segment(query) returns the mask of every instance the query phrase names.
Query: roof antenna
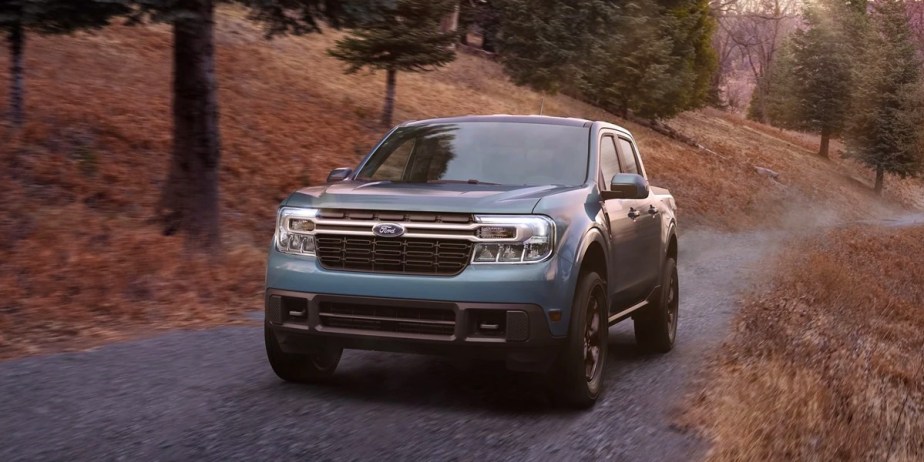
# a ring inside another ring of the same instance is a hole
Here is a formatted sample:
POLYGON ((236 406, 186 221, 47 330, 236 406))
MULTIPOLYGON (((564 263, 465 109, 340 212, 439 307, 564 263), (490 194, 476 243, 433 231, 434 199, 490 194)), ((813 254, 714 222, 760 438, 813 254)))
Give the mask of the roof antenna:
POLYGON ((544 104, 544 96, 542 96, 540 102, 539 116, 543 114, 544 104))

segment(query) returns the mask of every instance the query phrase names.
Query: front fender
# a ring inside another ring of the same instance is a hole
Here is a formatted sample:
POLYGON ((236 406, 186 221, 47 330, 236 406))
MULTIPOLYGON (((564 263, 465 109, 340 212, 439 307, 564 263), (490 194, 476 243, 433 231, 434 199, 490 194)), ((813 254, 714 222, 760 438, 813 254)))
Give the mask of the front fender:
MULTIPOLYGON (((583 264, 587 253, 592 244, 596 243, 600 245, 604 252, 604 258, 607 263, 607 284, 611 283, 608 278, 613 274, 609 267, 609 244, 605 238, 602 230, 594 226, 586 230, 577 242, 573 256, 567 269, 562 268, 562 278, 564 286, 570 299, 573 300, 581 270, 583 264)), ((563 313, 563 324, 570 325, 570 309, 563 313)))
MULTIPOLYGON (((596 227, 593 227, 586 231, 582 239, 574 262, 574 266, 578 273, 584 261, 586 254, 593 243, 598 243, 604 251, 604 258, 606 261, 607 283, 609 283, 609 275, 613 272, 610 271, 608 254, 610 254, 609 243, 605 238, 602 230, 596 227)), ((574 279, 574 283, 576 287, 577 274, 574 279)))

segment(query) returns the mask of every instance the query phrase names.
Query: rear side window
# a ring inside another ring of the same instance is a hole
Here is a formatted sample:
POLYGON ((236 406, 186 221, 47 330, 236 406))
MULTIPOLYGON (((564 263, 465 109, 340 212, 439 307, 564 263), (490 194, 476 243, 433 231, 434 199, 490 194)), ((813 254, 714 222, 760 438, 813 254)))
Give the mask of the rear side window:
POLYGON ((619 148, 620 162, 622 165, 622 173, 641 174, 640 170, 638 166, 637 157, 634 147, 631 142, 623 138, 619 138, 619 148))
POLYGON ((613 177, 620 172, 620 167, 618 159, 617 150, 614 137, 610 136, 605 136, 601 139, 600 146, 600 164, 604 182, 608 190, 608 186, 613 177))

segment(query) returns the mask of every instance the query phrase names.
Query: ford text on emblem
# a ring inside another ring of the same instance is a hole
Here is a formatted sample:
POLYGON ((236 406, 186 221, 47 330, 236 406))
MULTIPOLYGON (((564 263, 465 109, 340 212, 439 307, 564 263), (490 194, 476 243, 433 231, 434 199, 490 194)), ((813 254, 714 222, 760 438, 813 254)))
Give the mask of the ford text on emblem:
POLYGON ((373 234, 379 237, 399 237, 403 235, 406 231, 404 227, 400 225, 396 224, 382 223, 372 227, 373 234))

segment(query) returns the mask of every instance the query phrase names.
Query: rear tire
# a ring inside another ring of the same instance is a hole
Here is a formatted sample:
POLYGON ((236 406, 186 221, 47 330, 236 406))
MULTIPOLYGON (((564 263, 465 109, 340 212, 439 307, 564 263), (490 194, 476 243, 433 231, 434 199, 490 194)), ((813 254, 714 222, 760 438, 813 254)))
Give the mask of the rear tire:
POLYGON ((663 265, 661 290, 653 304, 643 309, 634 319, 634 329, 638 346, 646 351, 661 353, 669 352, 675 343, 679 310, 679 283, 675 260, 669 257, 663 265))
POLYGON ((314 383, 321 382, 331 377, 337 368, 343 351, 342 347, 335 347, 328 344, 322 344, 317 351, 311 354, 297 354, 284 352, 280 347, 275 335, 269 326, 265 326, 265 342, 268 360, 273 370, 278 377, 285 381, 301 383, 314 383))
POLYGON ((608 309, 605 285, 603 279, 596 273, 590 272, 582 275, 579 279, 571 312, 571 320, 568 339, 555 370, 557 386, 556 396, 566 404, 578 408, 588 408, 593 405, 602 391, 608 346, 608 328, 607 317, 608 309))

